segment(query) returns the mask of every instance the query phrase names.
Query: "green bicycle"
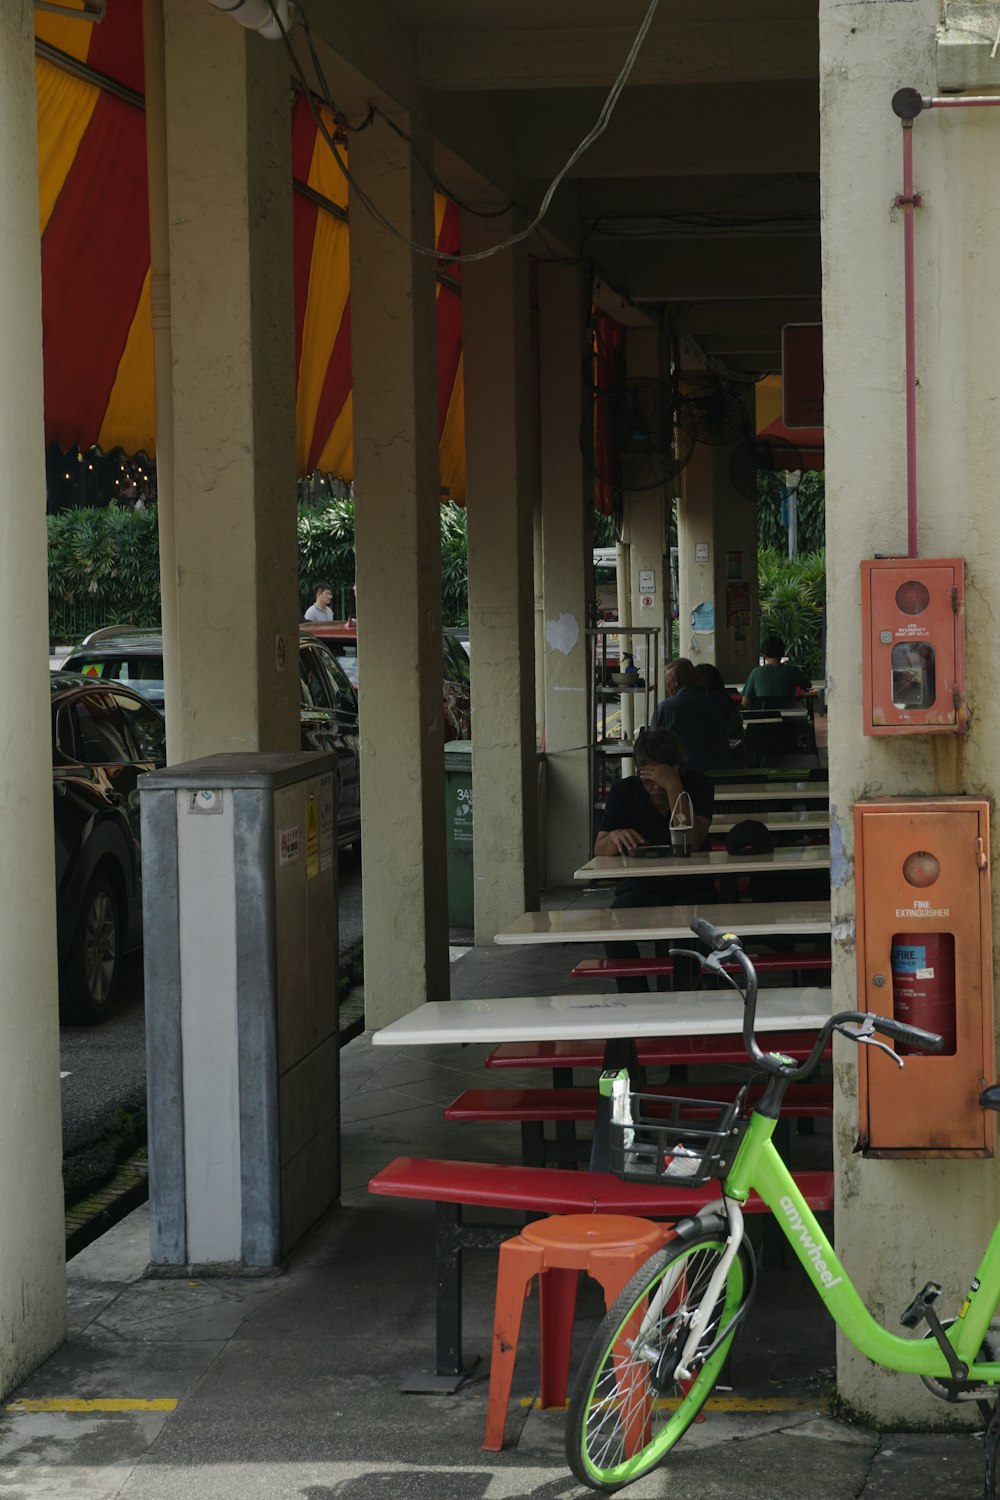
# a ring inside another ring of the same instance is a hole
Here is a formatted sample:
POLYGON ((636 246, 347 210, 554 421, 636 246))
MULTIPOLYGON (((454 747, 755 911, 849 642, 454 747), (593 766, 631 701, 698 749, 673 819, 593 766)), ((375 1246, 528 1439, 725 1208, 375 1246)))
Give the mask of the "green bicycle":
MULTIPOLYGON (((738 938, 698 918, 692 928, 712 952, 690 955, 741 991, 745 1004, 743 1036, 748 1053, 770 1079, 754 1110, 745 1116, 743 1092, 707 1123, 701 1106, 693 1119, 684 1112, 694 1101, 673 1100, 668 1117, 643 1114, 643 1095, 629 1093, 627 1075, 605 1075, 600 1087, 612 1097, 613 1169, 626 1178, 694 1186, 717 1177, 722 1183, 720 1202, 677 1225, 675 1237, 637 1272, 606 1314, 584 1357, 568 1408, 565 1451, 575 1478, 597 1491, 615 1492, 661 1464, 686 1432, 711 1393, 754 1297, 755 1267, 740 1207, 753 1188, 773 1213, 836 1324, 862 1353, 882 1367, 918 1375, 933 1394, 951 1402, 977 1400, 987 1420, 985 1500, 995 1500, 1000 1417, 1000 1323, 994 1317, 1000 1298, 1000 1222, 995 1229, 957 1318, 942 1323, 935 1309, 941 1288, 928 1282, 902 1314, 901 1325, 912 1330, 926 1322, 923 1338, 893 1335, 873 1320, 772 1141, 786 1089, 815 1070, 833 1032, 896 1055, 874 1032, 929 1052, 940 1050, 942 1038, 889 1018, 856 1012, 837 1013, 824 1025, 808 1058, 798 1066, 782 1055, 762 1052, 754 1036, 757 975, 738 938), (722 965, 736 961, 739 972, 730 978, 722 965)), ((981 1094, 982 1107, 1000 1111, 1000 1085, 992 1085, 981 1094)))

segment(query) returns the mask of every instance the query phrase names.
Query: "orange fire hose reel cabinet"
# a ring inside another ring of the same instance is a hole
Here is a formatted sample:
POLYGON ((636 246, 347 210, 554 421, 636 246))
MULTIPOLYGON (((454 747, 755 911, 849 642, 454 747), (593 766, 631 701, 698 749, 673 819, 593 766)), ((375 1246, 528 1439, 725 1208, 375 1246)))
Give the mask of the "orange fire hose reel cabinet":
POLYGON ((995 1081, 989 859, 989 807, 986 801, 963 797, 918 799, 888 798, 859 802, 855 807, 858 1009, 886 1015, 944 1036, 943 1052, 932 1056, 894 1044, 904 1068, 873 1047, 859 1045, 860 1149, 871 1157, 986 1157, 994 1154, 996 1115, 979 1107, 980 1090, 995 1081))
POLYGON ((965 664, 965 595, 963 559, 880 558, 861 562, 863 718, 863 733, 874 736, 962 733, 967 731, 965 664))

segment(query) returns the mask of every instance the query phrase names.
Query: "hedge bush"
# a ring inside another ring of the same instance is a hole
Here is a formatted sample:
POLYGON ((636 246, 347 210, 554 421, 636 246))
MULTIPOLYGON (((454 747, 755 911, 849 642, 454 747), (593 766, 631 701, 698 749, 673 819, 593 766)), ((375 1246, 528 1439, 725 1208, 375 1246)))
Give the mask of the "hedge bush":
MULTIPOLYGON (((99 509, 70 509, 48 517, 49 639, 69 644, 99 626, 115 624, 158 625, 160 620, 158 532, 155 505, 141 511, 111 506, 99 509)), ((330 582, 340 608, 352 613, 352 587, 355 578, 354 503, 351 497, 336 497, 319 508, 309 503, 299 504, 297 524, 301 612, 312 602, 315 581, 330 582)), ((463 625, 468 619, 466 511, 450 501, 441 507, 442 608, 445 625, 463 625)))
POLYGON ((49 638, 69 643, 97 626, 115 624, 155 625, 159 623, 159 563, 156 507, 138 511, 111 506, 100 509, 74 509, 47 516, 48 538, 49 638))

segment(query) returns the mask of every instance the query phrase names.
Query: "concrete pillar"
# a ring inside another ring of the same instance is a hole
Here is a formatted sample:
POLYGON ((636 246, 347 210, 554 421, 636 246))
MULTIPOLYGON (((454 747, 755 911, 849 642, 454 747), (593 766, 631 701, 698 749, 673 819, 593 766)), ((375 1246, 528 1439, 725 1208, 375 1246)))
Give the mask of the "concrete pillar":
MULTIPOLYGON (((656 641, 658 696, 662 697, 663 663, 670 655, 669 557, 666 522, 667 486, 646 487, 657 472, 655 457, 636 464, 636 471, 644 488, 625 491, 623 535, 628 544, 628 610, 632 625, 637 628, 656 628, 659 632, 656 641)), ((627 331, 627 368, 629 377, 660 382, 664 376, 661 355, 661 333, 659 328, 632 326, 627 331)), ((638 670, 651 681, 644 656, 646 641, 635 635, 632 639, 633 653, 638 670)), ((642 727, 642 699, 636 699, 633 732, 642 727)), ((669 412, 669 401, 664 399, 661 410, 669 412)), ((662 439, 669 441, 669 432, 662 439)))
MULTIPOLYGON (((411 251, 360 207, 352 209, 350 249, 356 515, 356 569, 360 655, 366 1023, 380 1027, 425 1000, 449 998, 444 801, 442 651, 434 261, 411 251)), ((434 244, 433 189, 407 144, 382 124, 352 138, 351 170, 389 220, 422 245, 434 244)))
POLYGON ((0 328, 0 448, 0 592, 6 643, 6 686, 0 698, 0 756, 4 835, 0 845, 0 952, 4 957, 0 996, 0 1106, 0 1310, 0 1398, 63 1342, 66 1327, 55 909, 55 885, 50 715, 44 619, 47 590, 38 178, 32 8, 28 0, 0 2, 0 328))
MULTIPOLYGON (((537 780, 533 666, 532 563, 533 492, 530 435, 530 368, 527 252, 522 244, 463 268, 463 320, 469 552, 469 591, 472 656, 473 725, 475 930, 477 943, 491 941, 495 933, 538 902, 536 791, 537 780)), ((511 233, 511 216, 486 219, 463 214, 462 247, 467 252, 494 245, 511 233)))
MULTIPOLYGON (((902 131, 889 103, 899 85, 936 95, 935 38, 942 11, 936 0, 846 10, 834 0, 820 0, 820 29, 828 639, 834 1010, 857 1004, 852 808, 873 787, 881 794, 990 793, 1000 777, 1000 698, 996 690, 995 602, 1000 595, 1000 532, 995 503, 1000 435, 991 415, 995 396, 995 271, 1000 249, 1000 219, 991 211, 1000 164, 1000 131, 994 109, 927 111, 913 123, 915 178, 923 202, 915 222, 918 504, 918 544, 921 557, 965 555, 969 732, 965 737, 870 738, 862 735, 860 560, 906 552, 903 218, 889 207, 902 188, 902 131)), ((865 1302, 892 1328, 912 1294, 929 1276, 943 1284, 942 1318, 957 1313, 1000 1209, 1000 1181, 995 1160, 867 1160, 853 1153, 858 1127, 855 1050, 837 1038, 834 1057, 838 1248, 865 1302)), ((880 1423, 982 1422, 973 1409, 943 1406, 911 1378, 878 1370, 841 1340, 838 1349, 838 1387, 848 1402, 880 1423)), ((998 888, 994 870, 993 925, 997 932, 998 888)), ((972 51, 988 67, 989 43, 972 51)))
POLYGON ((727 682, 742 684, 758 660, 759 622, 756 505, 733 487, 728 471, 733 449, 699 444, 681 475, 681 495, 678 505, 679 617, 680 652, 694 661, 714 662, 727 682))
POLYGON ((264 41, 200 0, 165 0, 165 66, 173 355, 174 469, 179 681, 171 750, 182 759, 223 751, 298 749, 297 570, 290 122, 287 54, 280 46, 264 41))
POLYGON ((164 24, 162 0, 142 0, 142 25, 150 247, 150 283, 156 413, 156 480, 160 581, 160 605, 163 646, 164 709, 167 723, 167 759, 180 760, 182 713, 172 711, 179 701, 179 681, 173 447, 174 429, 173 400, 173 360, 169 258, 169 224, 164 55, 164 24))
POLYGON ((589 703, 592 645, 586 634, 587 572, 592 569, 591 522, 579 437, 582 414, 580 362, 585 330, 583 292, 578 268, 542 263, 538 269, 539 315, 539 399, 544 637, 540 654, 544 715, 546 884, 567 883, 592 851, 588 744, 591 737, 589 703))

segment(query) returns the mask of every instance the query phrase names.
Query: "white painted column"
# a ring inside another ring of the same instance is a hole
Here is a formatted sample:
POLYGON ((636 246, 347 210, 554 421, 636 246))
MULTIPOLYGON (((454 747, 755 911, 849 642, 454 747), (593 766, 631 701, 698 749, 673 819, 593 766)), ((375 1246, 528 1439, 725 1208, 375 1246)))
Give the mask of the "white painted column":
POLYGON ((681 476, 682 494, 678 504, 679 614, 681 656, 716 664, 726 681, 742 683, 758 660, 759 622, 756 504, 734 488, 728 472, 733 449, 699 444, 681 476), (739 607, 749 600, 749 616, 739 607))
MULTIPOLYGON (((472 645, 475 917, 476 942, 486 942, 538 900, 536 792, 537 779, 533 668, 532 587, 533 484, 530 446, 530 363, 527 253, 522 245, 463 267, 463 318, 469 555, 470 628, 472 645)), ((499 243, 514 227, 510 215, 486 220, 467 213, 462 218, 462 250, 471 251, 499 243)))
MULTIPOLYGON (((995 281, 1000 242, 995 186, 1000 170, 1000 124, 993 109, 925 111, 913 124, 915 183, 923 201, 915 220, 918 504, 918 544, 921 557, 965 556, 969 733, 963 737, 874 738, 862 736, 860 561, 878 554, 905 554, 907 547, 904 366, 903 221, 890 207, 902 187, 902 131, 890 104, 898 86, 938 94, 934 37, 943 12, 936 0, 846 9, 834 0, 820 0, 820 29, 828 639, 834 1010, 857 1005, 852 805, 875 787, 882 796, 991 792, 1000 778, 1000 697, 997 692, 995 608, 1000 594, 1000 530, 995 501, 1000 435, 994 419, 998 325, 995 281)), ((849 1042, 834 1042, 837 1246, 865 1303, 892 1327, 915 1290, 931 1277, 943 1284, 942 1317, 957 1313, 1000 1208, 1000 1178, 995 1160, 867 1160, 852 1152, 858 1129, 855 1052, 849 1042)), ((982 1425, 975 1409, 944 1407, 911 1378, 877 1370, 841 1340, 838 1346, 838 1383, 845 1400, 881 1423, 967 1422, 982 1425)), ((989 67, 989 39, 972 48, 960 14, 955 36, 970 65, 989 67)), ((993 869, 993 926, 998 930, 998 883, 993 869)))
POLYGON ((164 693, 164 708, 167 724, 167 759, 178 760, 183 716, 171 711, 179 701, 179 682, 173 445, 174 435, 173 396, 173 360, 169 263, 169 214, 168 205, 163 0, 142 0, 143 51, 150 249, 150 278, 156 418, 156 481, 164 693))
MULTIPOLYGON (((371 1028, 384 1025, 423 1001, 448 999, 448 936, 445 852, 441 597, 434 260, 415 254, 356 204, 351 209, 351 294, 356 516, 357 598, 360 660, 366 1022, 371 1028)), ((379 123, 351 139, 351 171, 390 221, 417 244, 434 244, 433 189, 406 142, 379 123)))
POLYGON ((0 1054, 0 1283, 0 1398, 64 1341, 66 1323, 55 911, 55 886, 50 714, 45 632, 46 550, 38 172, 32 7, 27 0, 1 0, 0 7, 0 350, 0 592, 6 643, 6 689, 0 697, 0 798, 4 833, 0 845, 0 1034, 5 1039, 0 1054))
POLYGON ((540 654, 545 761, 546 884, 567 883, 592 851, 589 774, 591 643, 586 634, 587 573, 592 569, 592 532, 579 439, 582 410, 580 363, 585 331, 583 296, 579 268, 542 263, 538 267, 541 497, 542 540, 543 642, 540 654))
MULTIPOLYGON (((624 497, 624 537, 628 544, 629 574, 627 581, 631 624, 636 628, 655 628, 659 630, 655 648, 658 696, 662 698, 664 661, 670 656, 669 573, 669 556, 665 518, 667 488, 662 484, 654 488, 627 490, 624 497), (651 589, 642 585, 651 582, 651 589)), ((628 377, 644 377, 656 382, 663 379, 660 330, 656 327, 630 326, 626 334, 628 377)), ((647 644, 640 636, 632 636, 633 655, 639 672, 651 682, 649 664, 645 659, 647 644)), ((645 703, 640 697, 634 700, 633 733, 643 726, 645 703)), ((655 471, 655 463, 645 460, 636 467, 642 483, 647 483, 655 471)), ((663 400, 663 411, 669 411, 669 401, 663 400)), ((656 705, 650 701, 650 713, 656 705)))
POLYGON ((165 0, 165 70, 173 356, 174 470, 180 728, 172 727, 172 753, 182 760, 213 752, 299 749, 297 646, 298 616, 295 456, 294 330, 289 88, 287 56, 280 45, 264 41, 200 0, 165 0))

